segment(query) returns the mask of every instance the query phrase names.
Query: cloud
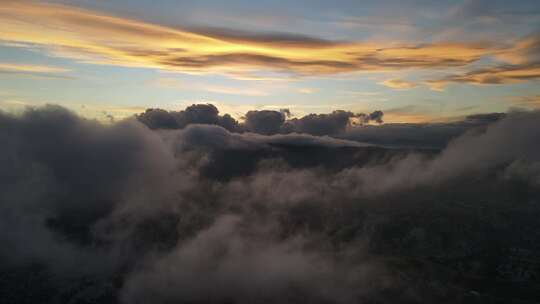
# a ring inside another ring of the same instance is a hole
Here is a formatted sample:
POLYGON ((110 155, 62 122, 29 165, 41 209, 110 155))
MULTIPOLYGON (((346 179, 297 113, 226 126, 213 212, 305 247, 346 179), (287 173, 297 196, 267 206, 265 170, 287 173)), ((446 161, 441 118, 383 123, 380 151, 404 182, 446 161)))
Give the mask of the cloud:
POLYGON ((158 86, 165 88, 176 89, 186 91, 203 91, 222 94, 244 96, 266 96, 270 94, 262 89, 252 88, 245 88, 226 86, 221 86, 192 82, 182 82, 174 78, 160 78, 156 81, 152 83, 158 86))
POLYGON ((279 133, 282 125, 285 121, 285 114, 279 111, 265 110, 259 111, 248 111, 245 116, 245 125, 247 129, 252 132, 268 135, 273 134, 279 133))
POLYGON ((2 204, 2 230, 9 228, 9 232, 3 233, 0 238, 12 249, 0 252, 2 260, 18 264, 30 261, 51 263, 57 271, 79 273, 98 273, 106 270, 110 266, 105 260, 99 261, 102 256, 99 250, 90 254, 78 245, 86 242, 91 236, 90 226, 113 210, 118 189, 138 170, 147 171, 149 177, 156 173, 155 168, 171 166, 169 155, 155 145, 157 137, 147 132, 147 128, 128 122, 107 127, 92 121, 82 120, 65 109, 55 106, 47 106, 37 110, 29 109, 19 117, 12 117, 0 112, 1 133, 0 139, 5 145, 0 154, 3 169, 1 173, 1 200, 7 204, 2 204), (28 189, 26 195, 21 189, 28 189), (77 265, 83 260, 84 266, 77 265))
POLYGON ((152 129, 181 129, 190 124, 206 124, 219 125, 232 132, 249 132, 266 135, 296 133, 302 133, 314 135, 337 135, 353 125, 374 122, 379 124, 383 123, 384 112, 380 111, 375 111, 369 114, 338 110, 328 114, 311 114, 297 118, 290 119, 292 115, 290 109, 270 110, 250 110, 243 117, 243 123, 238 122, 228 114, 220 116, 217 108, 211 104, 195 104, 179 112, 156 109, 148 109, 143 113, 136 116, 138 120, 152 129))
POLYGON ((518 96, 511 98, 510 102, 514 105, 519 107, 536 108, 540 107, 540 95, 536 95, 534 96, 518 96))
POLYGON ((234 95, 253 96, 267 96, 270 94, 268 93, 260 90, 254 89, 236 88, 232 88, 225 86, 207 86, 205 90, 209 92, 215 93, 226 94, 234 95))
POLYGON ((466 116, 464 122, 468 123, 481 124, 487 124, 498 121, 499 120, 505 117, 507 115, 504 113, 486 113, 482 114, 474 114, 466 116))
POLYGON ((366 119, 363 119, 368 122, 373 121, 380 124, 381 123, 383 123, 383 118, 384 114, 382 111, 378 110, 369 114, 366 119))
POLYGON ((486 114, 478 114, 467 116, 462 120, 450 122, 426 123, 387 123, 379 126, 369 125, 359 126, 355 128, 351 128, 345 133, 339 135, 340 138, 390 147, 404 147, 415 148, 442 149, 448 145, 453 139, 458 137, 471 130, 482 128, 489 124, 505 117, 504 113, 488 113, 486 114))
POLYGON ((460 74, 450 75, 439 79, 429 80, 425 82, 434 90, 443 90, 446 85, 453 83, 463 83, 477 85, 523 83, 521 82, 534 81, 540 79, 540 35, 537 33, 518 40, 512 47, 500 51, 496 53, 496 58, 504 62, 490 67, 485 67, 479 68, 460 74))
POLYGON ((327 114, 310 114, 300 118, 294 118, 288 121, 284 127, 284 129, 290 132, 306 133, 316 135, 335 135, 343 132, 355 122, 362 124, 373 120, 382 123, 382 119, 383 113, 380 111, 376 111, 368 115, 361 113, 356 114, 349 111, 337 110, 327 114))
POLYGON ((20 74, 30 76, 39 77, 60 78, 69 79, 69 77, 64 74, 70 71, 69 69, 58 67, 43 65, 37 65, 16 63, 12 63, 0 62, 0 74, 20 74))
POLYGON ((297 90, 299 91, 297 92, 304 94, 312 94, 316 92, 317 92, 317 90, 312 88, 301 88, 297 90))
POLYGON ((366 285, 370 276, 379 275, 377 268, 367 264, 355 265, 353 270, 345 270, 346 265, 302 249, 303 239, 294 239, 283 242, 259 241, 250 236, 248 231, 243 231, 240 218, 232 216, 222 216, 211 227, 201 233, 194 239, 172 251, 169 255, 151 263, 147 268, 133 275, 127 283, 123 295, 125 303, 137 303, 179 301, 208 302, 220 302, 225 299, 239 303, 247 303, 255 301, 276 302, 292 300, 299 296, 317 302, 325 300, 342 303, 370 293, 374 288, 385 286, 376 279, 370 290, 358 290, 351 293, 347 289, 354 285, 366 285), (175 282, 180 287, 173 289, 167 287, 167 282, 175 282), (346 272, 356 272, 355 276, 347 277, 346 272), (294 286, 294 295, 289 289, 294 286))
POLYGON ((478 85, 497 84, 507 84, 518 83, 540 79, 540 64, 536 63, 529 63, 531 64, 517 65, 503 65, 492 68, 485 68, 471 71, 461 75, 453 75, 437 80, 432 80, 425 82, 435 90, 441 90, 450 83, 462 83, 478 85))
POLYGON ((495 56, 499 59, 509 63, 517 65, 540 61, 540 33, 534 33, 518 40, 512 47, 500 52, 495 56))
MULTIPOLYGON (((76 116, 64 108, 49 105, 13 115, 0 112, 0 221, 0 267, 5 273, 0 279, 0 290, 11 299, 45 303, 62 302, 143 303, 193 302, 276 303, 307 301, 314 303, 402 302, 441 303, 449 296, 466 300, 477 285, 466 280, 454 280, 457 275, 488 281, 496 277, 496 291, 487 287, 476 297, 488 301, 495 296, 505 302, 535 300, 527 284, 535 281, 521 270, 534 273, 536 265, 520 258, 517 270, 513 271, 516 258, 533 255, 540 236, 522 231, 538 231, 540 178, 539 111, 475 115, 456 124, 351 125, 346 134, 368 136, 395 144, 392 149, 329 137, 300 134, 263 134, 230 132, 218 125, 220 114, 212 105, 195 105, 170 114, 183 129, 151 129, 133 118, 105 125, 76 116), (427 144, 397 149, 400 137, 434 143, 444 138, 447 143, 436 149, 425 149, 427 144), (528 291, 517 293, 500 282, 515 286, 516 275, 528 291)), ((163 112, 152 110, 145 120, 155 115, 160 123, 163 112)), ((312 119, 328 120, 340 112, 312 119)))
POLYGON ((417 86, 416 83, 404 80, 393 78, 395 79, 388 79, 384 81, 379 83, 380 84, 393 89, 405 90, 414 88, 417 86))
POLYGON ((191 125, 186 127, 182 133, 180 133, 176 139, 182 141, 182 146, 193 147, 197 147, 211 150, 230 149, 239 149, 254 150, 276 146, 288 145, 309 146, 336 147, 360 147, 371 146, 370 144, 330 137, 324 137, 305 134, 278 134, 268 135, 250 132, 244 133, 232 133, 221 127, 213 125, 191 125))
POLYGON ((417 45, 397 45, 390 43, 352 42, 337 42, 290 34, 252 34, 222 30, 194 30, 175 28, 109 15, 99 12, 68 6, 30 2, 10 2, 4 4, 0 12, 3 27, 0 31, 0 39, 6 42, 44 47, 53 55, 70 58, 87 63, 149 68, 190 73, 223 73, 234 76, 259 71, 272 71, 297 75, 324 75, 349 72, 388 70, 410 68, 443 68, 467 65, 493 53, 496 49, 489 45, 448 43, 417 45))
POLYGON ((13 72, 36 73, 63 73, 69 71, 68 69, 56 67, 40 65, 30 65, 10 63, 0 63, 0 72, 13 72))
POLYGON ((219 125, 229 130, 233 131, 238 128, 238 122, 228 114, 221 116, 218 109, 213 104, 194 104, 179 112, 171 111, 167 111, 160 109, 148 109, 143 113, 135 116, 138 120, 152 129, 176 129, 183 128, 190 124, 212 124, 219 125))

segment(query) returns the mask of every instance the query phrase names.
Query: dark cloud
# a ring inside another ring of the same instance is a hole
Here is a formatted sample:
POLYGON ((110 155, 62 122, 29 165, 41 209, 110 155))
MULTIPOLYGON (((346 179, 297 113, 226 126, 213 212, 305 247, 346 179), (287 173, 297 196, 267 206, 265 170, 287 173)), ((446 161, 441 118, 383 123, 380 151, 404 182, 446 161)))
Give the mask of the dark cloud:
POLYGON ((485 124, 497 121, 505 117, 507 115, 504 113, 487 113, 483 114, 477 114, 469 115, 465 117, 465 122, 472 123, 478 123, 480 124, 485 123, 485 124))
POLYGON ((381 145, 389 147, 404 147, 417 148, 440 149, 444 148, 451 140, 471 130, 482 130, 487 125, 505 117, 505 113, 488 113, 484 114, 476 114, 467 116, 461 121, 445 123, 398 123, 384 124, 379 126, 369 125, 358 126, 354 128, 350 128, 347 132, 341 134, 337 137, 344 139, 381 145))
MULTIPOLYGON (((2 224, 5 231, 0 238, 8 250, 0 253, 4 260, 52 262, 55 268, 100 269, 108 267, 106 259, 101 263, 85 251, 84 247, 92 244, 92 226, 112 212, 120 198, 120 191, 137 172, 144 171, 147 178, 156 173, 156 169, 171 167, 169 153, 155 145, 158 137, 149 133, 145 127, 133 122, 124 122, 107 127, 91 121, 82 120, 61 107, 48 106, 37 110, 28 110, 20 117, 14 118, 0 113, 0 138, 4 147, 0 152, 0 159, 2 163, 1 178, 2 224)), ((99 250, 93 254, 100 256, 99 250)))
POLYGON ((329 114, 311 114, 298 119, 293 119, 288 122, 288 127, 292 132, 305 133, 317 135, 322 135, 335 134, 344 131, 346 127, 350 125, 350 119, 358 116, 353 113, 348 111, 344 111, 335 111, 329 114))
POLYGON ((369 114, 338 110, 328 114, 310 114, 303 117, 289 119, 292 115, 289 109, 282 109, 278 111, 270 110, 256 110, 248 111, 243 118, 244 123, 239 123, 228 114, 220 116, 217 108, 210 104, 195 104, 179 112, 156 109, 149 109, 145 112, 136 116, 138 120, 152 129, 181 129, 190 124, 204 124, 219 125, 232 132, 251 132, 265 135, 295 133, 303 133, 313 135, 336 135, 345 131, 348 127, 358 124, 366 124, 371 122, 382 123, 384 114, 382 111, 375 111, 369 114))
MULTIPOLYGON (((315 124, 314 130, 332 130, 356 140, 371 136, 373 141, 387 142, 391 149, 332 137, 296 133, 267 135, 250 132, 231 132, 220 125, 220 116, 215 106, 203 105, 172 113, 153 110, 123 121, 105 125, 81 118, 58 106, 30 109, 17 117, 0 112, 0 271, 0 292, 5 303, 255 303, 450 303, 535 301, 540 215, 540 112, 517 112, 471 116, 461 122, 431 125, 350 125, 345 129, 315 124), (423 143, 410 148, 400 148, 399 137, 423 143), (434 142, 445 143, 437 150, 419 148, 434 142)), ((259 115, 281 117, 269 123, 280 131, 285 121, 283 110, 259 115)), ((313 117, 327 122, 342 112, 313 117)), ((375 119, 381 115, 375 114, 352 117, 375 119)))
POLYGON ((228 41, 239 42, 256 42, 266 44, 272 44, 287 45, 307 48, 318 47, 329 47, 338 45, 339 43, 335 41, 331 41, 315 37, 298 34, 277 32, 259 33, 243 31, 236 29, 231 29, 211 27, 206 27, 204 28, 191 28, 194 32, 211 37, 228 41))
POLYGON ((159 109, 147 109, 144 113, 137 115, 138 120, 147 126, 152 129, 176 129, 180 127, 178 122, 172 114, 165 110, 159 109))
MULTIPOLYGON (((220 116, 216 107, 210 104, 198 104, 189 107, 182 111, 177 112, 158 109, 150 109, 143 113, 136 116, 138 120, 152 129, 181 129, 191 124, 207 124, 220 126, 231 132, 249 132, 266 135, 300 133, 318 136, 328 136, 368 144, 380 145, 388 147, 431 149, 442 149, 453 139, 470 130, 481 130, 487 125, 505 117, 506 113, 491 113, 473 114, 465 117, 460 121, 444 123, 401 123, 383 124, 384 113, 380 111, 374 111, 368 114, 339 110, 326 114, 311 114, 298 118, 289 118, 293 115, 287 108, 279 111, 267 110, 256 110, 250 111, 245 115, 243 124, 226 114, 220 116)), ((216 146, 227 145, 216 139, 216 146)), ((209 137, 201 135, 201 139, 209 137)))
POLYGON ((289 132, 305 133, 315 135, 336 135, 343 132, 353 124, 364 124, 373 121, 378 123, 382 123, 383 111, 376 111, 370 114, 356 113, 348 111, 338 110, 328 114, 311 114, 301 118, 297 118, 287 121, 287 125, 283 129, 289 132))
POLYGON ((231 216, 222 216, 209 228, 201 232, 197 237, 180 247, 176 248, 168 255, 157 261, 153 261, 148 268, 130 278, 125 289, 124 300, 128 303, 137 303, 179 301, 188 301, 208 303, 220 302, 224 300, 236 303, 245 303, 261 301, 273 303, 282 302, 310 301, 316 303, 353 301, 355 297, 359 298, 370 294, 374 288, 384 288, 384 281, 375 278, 370 290, 358 290, 350 294, 343 292, 357 284, 366 284, 372 276, 382 277, 374 260, 373 265, 359 264, 354 266, 355 277, 349 277, 345 274, 350 271, 338 262, 314 253, 307 253, 302 248, 306 241, 300 238, 283 241, 259 241, 241 226, 242 219, 231 216), (164 288, 170 280, 182 286, 176 289, 164 288), (208 286, 214 286, 210 293, 208 286))
POLYGON ((177 112, 173 111, 167 111, 160 109, 149 109, 137 116, 138 120, 152 129, 176 129, 183 128, 190 124, 212 124, 221 126, 231 131, 237 130, 238 122, 228 114, 221 116, 217 108, 211 104, 195 104, 188 107, 185 110, 177 112))
POLYGON ((245 125, 247 130, 251 132, 267 135, 271 134, 275 134, 280 132, 281 127, 285 121, 285 113, 278 111, 263 110, 259 111, 248 111, 245 116, 245 125))
POLYGON ((377 123, 383 123, 383 119, 384 113, 382 111, 378 110, 379 111, 375 111, 369 114, 368 119, 377 123))

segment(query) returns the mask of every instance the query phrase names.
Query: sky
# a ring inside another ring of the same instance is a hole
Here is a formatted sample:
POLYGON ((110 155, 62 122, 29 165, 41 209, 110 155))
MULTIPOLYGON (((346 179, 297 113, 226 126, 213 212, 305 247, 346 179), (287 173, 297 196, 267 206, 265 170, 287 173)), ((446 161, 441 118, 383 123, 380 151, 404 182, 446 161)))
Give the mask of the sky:
POLYGON ((1 1, 0 8, 0 109, 14 113, 30 105, 59 104, 87 117, 102 119, 109 117, 122 118, 153 108, 179 110, 196 103, 213 103, 223 112, 240 119, 248 110, 259 109, 277 110, 287 108, 295 116, 329 112, 340 109, 356 112, 385 111, 385 122, 420 122, 447 121, 475 113, 504 112, 517 108, 536 108, 540 106, 540 2, 533 0, 510 1, 486 0, 444 1, 403 0, 399 1, 253 1, 243 0, 221 1, 165 1, 153 2, 133 0, 117 1, 1 1))

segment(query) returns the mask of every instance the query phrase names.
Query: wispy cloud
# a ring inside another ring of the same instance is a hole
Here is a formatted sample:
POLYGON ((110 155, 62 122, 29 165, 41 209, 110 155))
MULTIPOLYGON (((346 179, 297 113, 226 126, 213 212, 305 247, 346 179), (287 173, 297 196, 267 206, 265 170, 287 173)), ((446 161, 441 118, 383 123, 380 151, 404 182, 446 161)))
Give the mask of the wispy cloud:
POLYGON ((540 95, 534 95, 532 96, 515 96, 511 98, 510 97, 510 102, 515 106, 529 108, 540 108, 540 95))
POLYGON ((68 6, 19 1, 3 3, 0 9, 0 40, 21 44, 29 44, 44 47, 52 54, 89 63, 151 68, 189 73, 222 73, 232 75, 240 75, 255 71, 274 71, 303 76, 310 75, 325 75, 348 72, 389 70, 409 68, 441 68, 467 65, 495 52, 496 48, 490 45, 481 44, 443 43, 415 45, 395 45, 391 43, 351 42, 338 42, 299 35, 283 34, 255 34, 218 30, 191 30, 168 27, 68 6))
POLYGON ((16 63, 6 63, 0 62, 0 72, 27 73, 62 73, 70 71, 64 68, 51 66, 39 65, 20 64, 16 63))
POLYGON ((232 95, 251 96, 267 96, 271 94, 263 89, 252 87, 245 88, 247 87, 224 86, 201 83, 191 82, 183 82, 175 78, 160 78, 150 84, 164 88, 174 89, 186 91, 203 91, 212 93, 216 93, 232 95))
POLYGON ((417 87, 416 83, 400 79, 399 79, 393 78, 395 79, 388 79, 383 81, 378 84, 380 84, 393 89, 404 90, 411 89, 417 87))
POLYGON ((425 123, 441 121, 445 121, 448 119, 445 117, 441 117, 439 113, 434 113, 432 109, 415 105, 408 105, 399 107, 387 109, 384 110, 386 123, 425 123))
POLYGON ((536 63, 531 65, 527 64, 519 65, 503 65, 491 68, 484 68, 457 75, 452 75, 439 79, 425 81, 433 90, 443 90, 445 86, 451 83, 462 83, 478 85, 497 84, 507 84, 518 83, 533 80, 540 79, 540 63, 536 63))
POLYGON ((318 91, 316 90, 318 89, 310 88, 301 88, 296 91, 303 94, 312 94, 318 91))
POLYGON ((512 47, 500 51, 495 54, 495 58, 499 60, 499 64, 489 67, 478 68, 461 74, 456 74, 437 79, 425 81, 433 90, 443 90, 446 85, 453 83, 462 83, 479 85, 492 84, 505 84, 518 83, 540 79, 540 33, 518 40, 512 47))

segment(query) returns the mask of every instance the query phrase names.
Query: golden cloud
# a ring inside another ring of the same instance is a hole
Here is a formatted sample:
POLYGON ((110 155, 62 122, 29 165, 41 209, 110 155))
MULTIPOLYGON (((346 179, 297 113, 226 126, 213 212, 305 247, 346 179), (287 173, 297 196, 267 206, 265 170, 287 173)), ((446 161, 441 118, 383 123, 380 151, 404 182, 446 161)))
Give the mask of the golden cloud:
POLYGON ((417 85, 416 83, 404 80, 398 79, 388 79, 378 83, 380 84, 393 89, 403 90, 415 88, 417 85))
POLYGON ((531 63, 533 64, 511 65, 503 65, 491 68, 487 68, 475 70, 459 75, 453 75, 440 79, 426 81, 426 84, 434 90, 443 90, 445 86, 451 83, 463 83, 479 85, 492 84, 507 84, 518 83, 533 80, 540 79, 540 63, 531 63))
POLYGON ((476 69, 462 74, 452 75, 439 79, 425 81, 433 90, 441 90, 450 83, 463 83, 480 85, 489 84, 511 84, 540 79, 540 32, 530 36, 519 40, 512 46, 506 49, 501 50, 495 53, 494 57, 502 62, 492 67, 476 69))
POLYGON ((522 107, 533 108, 540 108, 540 95, 535 95, 533 96, 518 96, 511 98, 511 102, 516 106, 522 107))
POLYGON ((438 68, 463 66, 478 60, 483 56, 494 54, 495 50, 491 45, 469 44, 451 44, 399 45, 364 42, 339 42, 288 34, 259 35, 217 30, 190 30, 168 27, 69 6, 20 1, 7 1, 0 8, 0 40, 10 43, 44 47, 53 55, 71 58, 88 63, 151 68, 189 73, 222 73, 233 75, 258 71, 284 72, 296 75, 324 75, 348 72, 390 70, 408 68, 438 68))
POLYGON ((516 65, 529 63, 532 62, 540 62, 540 33, 535 33, 519 40, 513 45, 509 48, 502 50, 496 54, 496 57, 501 60, 510 64, 516 65))
POLYGON ((0 72, 15 73, 62 73, 70 71, 64 68, 48 66, 40 65, 33 65, 13 63, 4 63, 0 62, 0 72))
POLYGON ((299 93, 304 94, 312 94, 318 91, 316 90, 318 89, 310 88, 300 88, 296 91, 299 93))

